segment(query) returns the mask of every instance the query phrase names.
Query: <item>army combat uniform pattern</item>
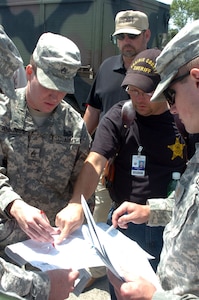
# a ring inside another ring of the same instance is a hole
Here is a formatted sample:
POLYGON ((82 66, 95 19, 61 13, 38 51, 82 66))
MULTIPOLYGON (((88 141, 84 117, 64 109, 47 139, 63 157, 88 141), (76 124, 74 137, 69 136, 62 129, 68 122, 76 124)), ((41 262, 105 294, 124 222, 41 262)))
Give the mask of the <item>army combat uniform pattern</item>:
POLYGON ((44 123, 43 125, 38 127, 34 122, 26 103, 25 98, 25 88, 17 90, 17 101, 2 97, 0 100, 0 198, 0 244, 2 248, 6 245, 26 239, 27 237, 18 226, 16 222, 6 211, 6 207, 15 199, 22 199, 27 203, 44 211, 48 217, 53 227, 56 214, 63 208, 70 199, 77 176, 89 151, 91 140, 84 123, 79 114, 69 105, 62 100, 55 110, 44 123))
POLYGON ((161 285, 164 291, 159 291, 154 294, 153 299, 157 300, 170 299, 174 300, 181 299, 199 299, 199 214, 199 144, 196 144, 196 153, 188 163, 188 165, 179 182, 176 190, 173 194, 174 198, 170 197, 165 201, 158 201, 161 199, 148 199, 151 211, 149 223, 150 226, 159 225, 167 225, 164 232, 164 246, 161 254, 161 258, 157 273, 160 279, 161 285), (171 202, 175 200, 175 205, 171 202))
POLYGON ((20 296, 28 300, 30 299, 39 300, 47 300, 49 295, 50 287, 50 282, 46 274, 42 272, 37 272, 39 273, 29 271, 29 272, 25 271, 22 269, 14 265, 7 262, 0 257, 0 300, 2 296, 1 296, 5 291, 8 296, 7 290, 9 292, 13 292, 16 297, 20 299, 19 295, 20 296))

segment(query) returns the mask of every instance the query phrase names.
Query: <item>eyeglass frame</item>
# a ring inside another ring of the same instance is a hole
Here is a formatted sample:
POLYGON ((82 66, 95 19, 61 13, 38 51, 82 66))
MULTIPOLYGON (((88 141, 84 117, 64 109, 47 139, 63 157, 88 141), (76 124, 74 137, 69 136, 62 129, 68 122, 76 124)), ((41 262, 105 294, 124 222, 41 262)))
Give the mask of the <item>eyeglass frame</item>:
MULTIPOLYGON (((176 91, 172 89, 169 87, 163 92, 163 93, 170 107, 174 105, 175 103, 175 99, 176 91)), ((181 81, 185 78, 190 75, 190 71, 186 72, 186 73, 175 78, 173 79, 175 80, 171 81, 170 85, 168 86, 170 86, 176 83, 176 82, 180 82, 181 81)))
POLYGON ((136 35, 136 34, 125 33, 121 33, 113 36, 112 34, 111 36, 111 40, 115 45, 117 40, 117 39, 121 41, 125 39, 125 35, 127 35, 129 39, 132 39, 133 40, 141 36, 141 34, 145 32, 147 30, 142 30, 140 34, 136 35), (118 36, 122 36, 122 38, 118 38, 118 36))
POLYGON ((126 33, 122 33, 115 35, 116 39, 120 40, 124 40, 125 39, 125 35, 129 37, 128 38, 133 40, 137 38, 141 35, 143 31, 141 33, 137 35, 135 34, 126 33))
POLYGON ((131 90, 128 85, 126 88, 127 89, 125 89, 128 94, 135 92, 137 92, 136 96, 134 93, 134 97, 136 98, 141 96, 145 98, 146 100, 146 97, 150 97, 148 98, 152 97, 153 93, 154 92, 148 93, 142 91, 141 93, 140 91, 135 89, 131 90))

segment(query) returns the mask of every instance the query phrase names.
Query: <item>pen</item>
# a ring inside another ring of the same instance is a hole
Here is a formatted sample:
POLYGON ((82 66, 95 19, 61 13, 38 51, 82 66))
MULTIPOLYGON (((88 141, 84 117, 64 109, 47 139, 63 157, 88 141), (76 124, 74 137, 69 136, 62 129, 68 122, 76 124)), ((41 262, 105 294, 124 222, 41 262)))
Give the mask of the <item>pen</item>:
POLYGON ((109 233, 113 228, 114 230, 114 226, 112 224, 106 231, 106 233, 109 233))
MULTIPOLYGON (((40 210, 40 213, 43 219, 47 221, 49 224, 49 221, 44 211, 42 210, 40 210)), ((55 246, 54 242, 52 243, 51 243, 54 248, 55 248, 55 246)))

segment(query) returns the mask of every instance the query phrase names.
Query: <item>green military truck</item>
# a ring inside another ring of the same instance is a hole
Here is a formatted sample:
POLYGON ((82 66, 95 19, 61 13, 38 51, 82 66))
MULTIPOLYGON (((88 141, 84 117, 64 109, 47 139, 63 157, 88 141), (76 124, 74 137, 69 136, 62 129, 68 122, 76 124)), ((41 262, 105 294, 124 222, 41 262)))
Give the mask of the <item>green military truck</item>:
POLYGON ((112 43, 110 37, 114 30, 114 19, 117 11, 130 9, 143 11, 148 15, 152 34, 149 45, 149 47, 162 47, 162 43, 168 31, 169 11, 169 5, 164 4, 155 0, 0 0, 0 22, 9 36, 10 36, 18 48, 23 58, 25 65, 28 64, 30 55, 33 50, 40 35, 44 32, 49 31, 67 36, 77 44, 81 52, 82 62, 82 66, 75 79, 75 85, 76 91, 75 95, 80 111, 85 110, 82 104, 86 100, 90 85, 102 61, 109 56, 118 54, 117 46, 112 43))

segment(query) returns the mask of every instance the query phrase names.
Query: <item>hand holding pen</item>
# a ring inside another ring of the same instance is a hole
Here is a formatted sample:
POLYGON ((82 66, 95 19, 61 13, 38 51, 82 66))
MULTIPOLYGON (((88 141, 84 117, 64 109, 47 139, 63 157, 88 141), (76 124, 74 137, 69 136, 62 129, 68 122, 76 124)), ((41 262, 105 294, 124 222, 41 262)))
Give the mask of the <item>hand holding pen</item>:
POLYGON ((21 229, 32 239, 37 241, 44 242, 48 242, 53 243, 54 241, 52 235, 57 234, 59 234, 59 229, 53 228, 44 212, 26 203, 22 200, 13 200, 11 207, 10 205, 10 213, 16 220, 21 229))

